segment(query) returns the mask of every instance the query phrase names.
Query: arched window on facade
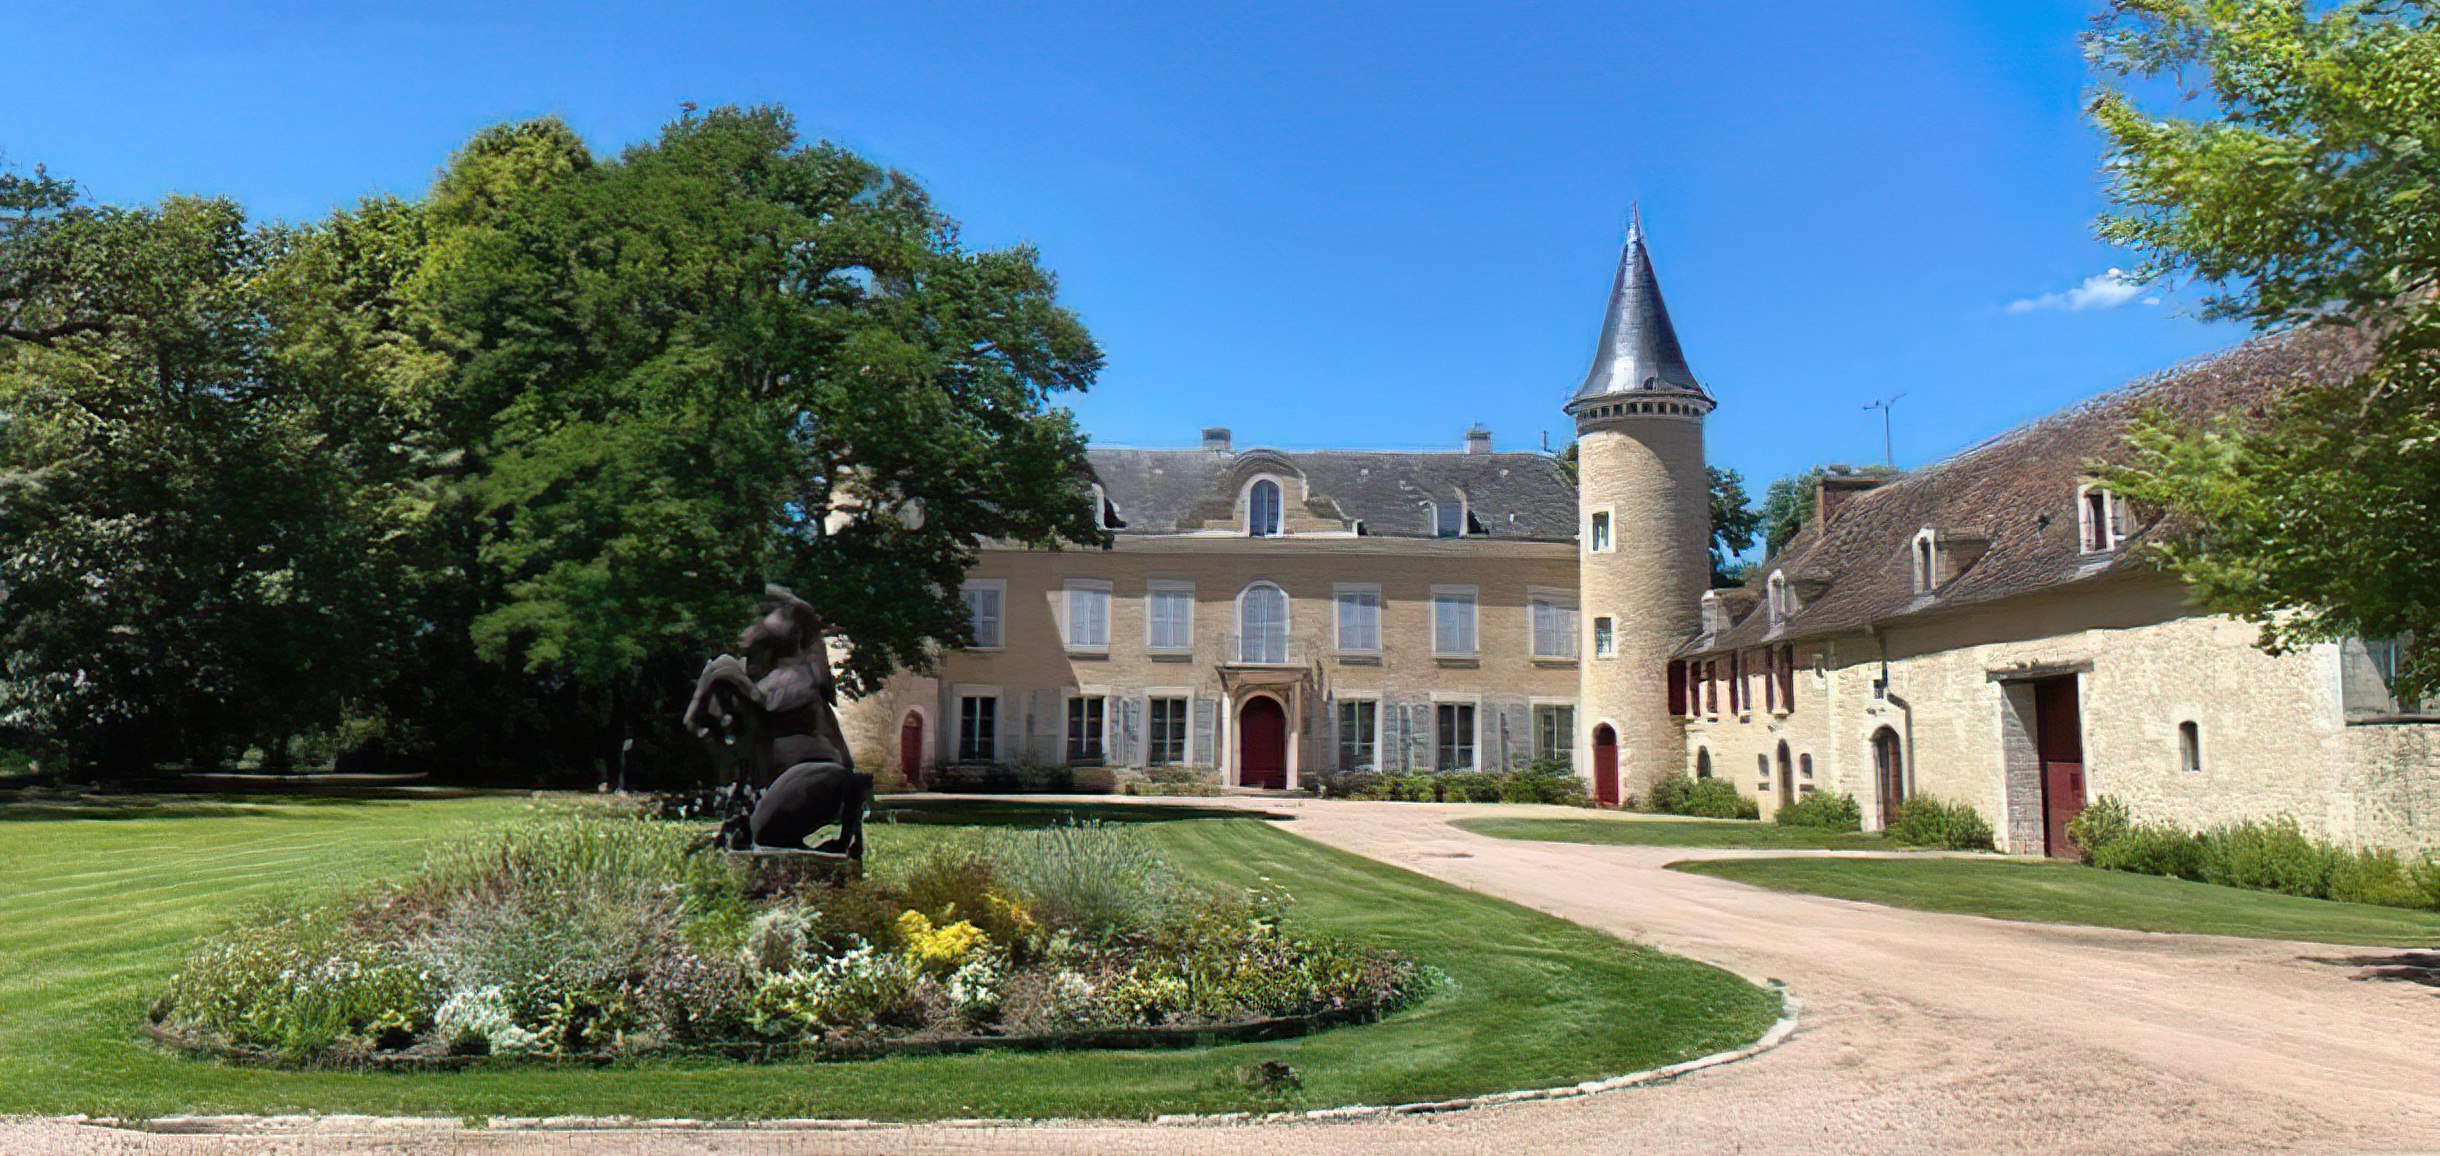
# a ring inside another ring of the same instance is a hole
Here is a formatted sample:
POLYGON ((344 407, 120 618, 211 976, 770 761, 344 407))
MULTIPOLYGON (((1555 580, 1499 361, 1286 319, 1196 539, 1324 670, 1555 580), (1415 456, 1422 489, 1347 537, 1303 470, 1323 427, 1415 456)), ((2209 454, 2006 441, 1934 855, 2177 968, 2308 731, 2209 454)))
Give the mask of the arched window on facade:
POLYGON ((2197 722, 2189 720, 2180 723, 2178 727, 2179 743, 2179 766, 2182 771, 2197 772, 2201 770, 2199 727, 2197 722))
POLYGON ((1712 762, 1711 755, 1707 747, 1698 747, 1695 769, 1697 779, 1707 779, 1712 777, 1712 762))
POLYGON ((1281 531, 1281 495, 1279 485, 1271 479, 1263 478, 1255 481, 1248 489, 1246 500, 1246 533, 1252 537, 1277 536, 1281 531))
POLYGON ((1258 582, 1245 588, 1238 599, 1238 634, 1237 661, 1250 664, 1282 665, 1287 662, 1287 642, 1289 630, 1289 606, 1287 597, 1279 587, 1268 582, 1258 582))

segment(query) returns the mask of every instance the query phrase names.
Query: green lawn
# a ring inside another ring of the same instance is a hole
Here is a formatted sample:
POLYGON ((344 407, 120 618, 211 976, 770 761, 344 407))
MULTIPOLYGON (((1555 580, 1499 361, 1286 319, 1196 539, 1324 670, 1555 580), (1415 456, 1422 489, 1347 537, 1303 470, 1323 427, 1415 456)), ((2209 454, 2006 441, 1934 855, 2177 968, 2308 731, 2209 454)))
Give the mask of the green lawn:
POLYGON ((1893 845, 1877 833, 1844 832, 1755 821, 1682 818, 1631 818, 1546 819, 1491 817, 1459 820, 1455 825, 1476 833, 1504 839, 1619 845, 1769 849, 1893 849, 1893 845))
POLYGON ((2361 945, 2424 946, 2440 943, 2440 913, 2310 899, 2060 863, 1954 858, 1865 859, 1857 858, 1783 858, 1686 861, 1670 868, 1770 888, 1937 912, 1979 915, 2008 920, 2088 925, 2147 931, 2206 934, 2361 945))
MULTIPOLYGON (((141 1035, 143 1013, 193 938, 276 893, 325 894, 411 869, 428 846, 477 837, 527 806, 519 797, 419 800, 173 801, 151 816, 142 805, 0 809, 0 1112, 151 1116, 183 1112, 342 1112, 489 1115, 614 1114, 716 1118, 807 1116, 883 1118, 1105 1116, 1395 1102, 1572 1082, 1673 1062, 1750 1042, 1778 1015, 1778 998, 1726 973, 1315 844, 1250 819, 1159 817, 1134 828, 1177 865, 1212 878, 1249 884, 1264 876, 1292 889, 1304 924, 1388 943, 1446 971, 1454 984, 1424 1005, 1377 1024, 1332 1030, 1299 1040, 1158 1052, 1016 1053, 754 1066, 700 1060, 647 1062, 597 1070, 501 1064, 443 1073, 355 1073, 234 1068, 164 1052, 141 1035), (1287 1094, 1249 1091, 1237 1074, 1249 1064, 1276 1059, 1294 1066, 1305 1086, 1287 1094)), ((872 856, 888 856, 929 836, 925 824, 877 822, 868 827, 872 856)), ((978 819, 1011 822, 1009 807, 984 805, 978 819)))

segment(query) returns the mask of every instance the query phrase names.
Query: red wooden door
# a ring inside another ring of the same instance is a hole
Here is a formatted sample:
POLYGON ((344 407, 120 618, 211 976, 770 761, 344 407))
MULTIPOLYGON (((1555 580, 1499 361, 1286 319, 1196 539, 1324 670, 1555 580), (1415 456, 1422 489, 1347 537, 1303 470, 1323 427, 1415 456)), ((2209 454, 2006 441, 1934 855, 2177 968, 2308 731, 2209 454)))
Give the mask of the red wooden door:
POLYGON ((1274 699, 1258 695, 1247 700, 1241 709, 1238 721, 1240 786, 1285 789, 1286 723, 1283 707, 1274 699))
POLYGON ((924 728, 920 714, 910 712, 902 723, 899 752, 900 769, 908 786, 920 788, 923 782, 924 756, 924 728))
POLYGON ((2056 858, 2076 858, 2081 853, 2067 835, 2067 825, 2085 806, 2085 768, 2081 746, 2080 708, 2075 677, 2044 679, 2035 684, 2038 759, 2041 763, 2046 855, 2056 858))
POLYGON ((1615 731, 1607 723, 1596 727, 1592 739, 1595 799, 1598 805, 1615 806, 1619 801, 1617 764, 1619 759, 1615 731))

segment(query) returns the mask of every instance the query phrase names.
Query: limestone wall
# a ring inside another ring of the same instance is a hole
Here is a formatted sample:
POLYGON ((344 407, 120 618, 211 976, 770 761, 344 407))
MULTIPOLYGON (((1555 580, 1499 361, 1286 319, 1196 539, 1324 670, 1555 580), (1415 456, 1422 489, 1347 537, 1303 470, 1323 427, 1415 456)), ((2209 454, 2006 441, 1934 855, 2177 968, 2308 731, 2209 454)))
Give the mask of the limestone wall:
POLYGON ((2340 706, 2337 649, 2327 646, 2275 658, 2253 647, 2255 628, 2228 618, 2190 614, 2181 590, 2168 580, 2137 578, 1861 635, 1800 645, 1796 703, 1788 715, 1691 721, 1687 725, 1689 761, 1706 749, 1719 773, 1773 809, 1769 791, 1757 791, 1756 759, 1783 741, 1814 758, 1815 788, 1850 793, 1863 805, 1867 827, 1880 827, 1870 736, 1887 725, 1904 737, 1910 791, 1970 803, 1990 821, 2009 851, 2041 853, 2039 784, 2032 767, 2029 684, 2009 680, 2010 672, 2065 671, 2078 679, 2089 795, 2124 799, 2138 816, 2191 826, 2292 815, 2309 830, 2341 841, 2399 847, 2440 847, 2440 724, 2346 725, 2340 706), (2178 726, 2191 720, 2201 739, 2201 769, 2180 768, 2178 726), (1887 696, 1873 693, 1886 657, 1887 696))
POLYGON ((1063 759, 1067 697, 1082 692, 1109 700, 1109 762, 1140 766, 1146 739, 1142 702, 1148 690, 1192 698, 1188 764, 1216 768, 1235 781, 1234 710, 1248 694, 1271 694, 1289 709, 1291 782, 1337 761, 1333 708, 1339 698, 1366 697, 1383 703, 1376 743, 1387 769, 1432 766, 1432 706, 1437 701, 1473 702, 1482 765, 1530 755, 1535 703, 1575 704, 1578 680, 1576 660, 1537 660, 1529 654, 1528 591, 1542 589, 1572 600, 1578 569, 1568 544, 1293 535, 1261 540, 1222 534, 1126 539, 1113 551, 989 550, 969 577, 1006 582, 1003 647, 944 654, 936 678, 903 677, 843 714, 860 765, 897 767, 897 732, 907 710, 929 710, 927 741, 933 761, 953 758, 960 692, 987 688, 1000 696, 1001 759, 1063 759), (1272 581, 1290 598, 1290 664, 1269 671, 1229 668, 1229 640, 1239 631, 1237 599, 1247 585, 1272 581), (1072 654, 1061 640, 1058 601, 1071 578, 1110 583, 1108 653, 1072 654), (1153 581, 1192 584, 1192 652, 1160 655, 1146 646, 1145 591, 1153 581), (1377 584, 1381 598, 1379 655, 1343 654, 1334 647, 1334 595, 1339 583, 1377 584), (1472 585, 1477 603, 1477 653, 1469 659, 1434 656, 1431 597, 1435 585, 1472 585))

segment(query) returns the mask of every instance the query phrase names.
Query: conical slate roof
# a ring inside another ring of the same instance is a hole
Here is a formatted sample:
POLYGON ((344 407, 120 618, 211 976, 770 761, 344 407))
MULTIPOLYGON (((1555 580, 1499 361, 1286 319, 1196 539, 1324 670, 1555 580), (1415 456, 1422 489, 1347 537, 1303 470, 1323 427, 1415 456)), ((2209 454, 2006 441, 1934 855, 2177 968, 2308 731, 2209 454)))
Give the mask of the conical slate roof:
POLYGON ((1638 212, 1631 224, 1609 298, 1603 329, 1590 371, 1570 402, 1611 394, 1653 389, 1702 393, 1702 388, 1688 366, 1671 323, 1652 267, 1638 212))

